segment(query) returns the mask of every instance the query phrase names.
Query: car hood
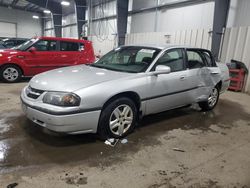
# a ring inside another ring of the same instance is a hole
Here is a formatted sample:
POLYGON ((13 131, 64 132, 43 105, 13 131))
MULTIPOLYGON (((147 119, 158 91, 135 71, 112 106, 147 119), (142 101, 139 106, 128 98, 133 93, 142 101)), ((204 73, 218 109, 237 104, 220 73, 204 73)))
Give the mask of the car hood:
POLYGON ((1 54, 6 56, 11 55, 17 54, 19 51, 10 49, 0 49, 0 52, 1 54))
POLYGON ((52 91, 64 91, 71 92, 97 84, 109 81, 123 78, 134 74, 132 73, 127 73, 107 70, 105 69, 97 68, 85 65, 77 65, 79 66, 74 66, 57 69, 39 74, 32 78, 30 82, 30 86, 33 88, 41 90, 52 91))

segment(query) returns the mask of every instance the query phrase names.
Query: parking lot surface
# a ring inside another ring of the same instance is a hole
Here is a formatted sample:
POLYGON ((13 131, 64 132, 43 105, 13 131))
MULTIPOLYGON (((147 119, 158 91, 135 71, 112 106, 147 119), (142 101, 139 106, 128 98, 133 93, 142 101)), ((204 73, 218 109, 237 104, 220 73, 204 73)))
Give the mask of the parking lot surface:
POLYGON ((103 141, 97 139, 96 135, 80 135, 70 136, 53 133, 38 126, 26 119, 21 110, 19 94, 27 82, 15 84, 8 84, 0 83, 0 187, 6 187, 10 184, 17 183, 17 188, 50 187, 92 187, 114 188, 137 187, 141 188, 186 187, 250 187, 250 96, 246 94, 228 92, 222 95, 217 107, 212 112, 200 112, 197 106, 170 111, 145 117, 133 133, 127 137, 129 143, 123 144, 119 142, 115 147, 106 146, 103 141))

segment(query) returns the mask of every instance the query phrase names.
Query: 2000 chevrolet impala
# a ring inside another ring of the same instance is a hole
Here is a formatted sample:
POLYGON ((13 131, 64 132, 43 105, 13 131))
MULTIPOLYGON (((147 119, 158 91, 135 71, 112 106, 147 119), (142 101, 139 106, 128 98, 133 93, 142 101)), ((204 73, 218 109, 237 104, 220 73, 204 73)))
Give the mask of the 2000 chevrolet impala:
POLYGON ((117 138, 125 136, 133 130, 139 117, 181 107, 194 103, 198 103, 202 110, 212 110, 216 105, 219 98, 219 94, 226 90, 229 84, 229 75, 227 67, 222 64, 216 63, 210 51, 202 49, 176 46, 123 46, 109 52, 94 64, 76 66, 63 68, 46 72, 38 75, 32 78, 28 86, 23 89, 21 96, 23 110, 28 118, 37 124, 51 130, 70 134, 91 133, 98 133, 102 138, 113 137, 117 138))

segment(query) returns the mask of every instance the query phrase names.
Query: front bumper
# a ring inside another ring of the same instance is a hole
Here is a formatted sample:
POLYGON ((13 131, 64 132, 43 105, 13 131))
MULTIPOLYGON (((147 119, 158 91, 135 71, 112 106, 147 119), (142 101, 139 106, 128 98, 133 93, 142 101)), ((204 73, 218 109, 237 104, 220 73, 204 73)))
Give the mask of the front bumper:
POLYGON ((23 111, 27 117, 29 119, 35 123, 43 127, 56 132, 71 134, 95 133, 97 132, 98 123, 101 110, 95 110, 93 109, 89 111, 85 110, 84 112, 74 113, 69 112, 61 113, 59 114, 61 115, 55 115, 58 113, 49 113, 54 111, 48 110, 48 113, 43 110, 39 110, 39 106, 35 106, 34 100, 33 102, 28 99, 24 92, 23 91, 21 95, 22 109, 23 111))

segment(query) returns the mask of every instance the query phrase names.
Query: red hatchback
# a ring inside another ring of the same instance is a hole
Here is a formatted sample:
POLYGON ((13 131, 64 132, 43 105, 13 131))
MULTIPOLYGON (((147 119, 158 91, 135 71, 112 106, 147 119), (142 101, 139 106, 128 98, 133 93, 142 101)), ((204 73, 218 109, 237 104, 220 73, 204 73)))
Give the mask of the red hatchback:
POLYGON ((65 38, 45 37, 41 37, 37 38, 33 38, 21 45, 9 50, 0 50, 0 76, 3 81, 8 82, 16 82, 20 80, 22 76, 28 77, 33 76, 39 73, 53 69, 61 67, 76 65, 80 64, 93 63, 95 60, 94 51, 91 42, 86 40, 69 39, 65 38))

